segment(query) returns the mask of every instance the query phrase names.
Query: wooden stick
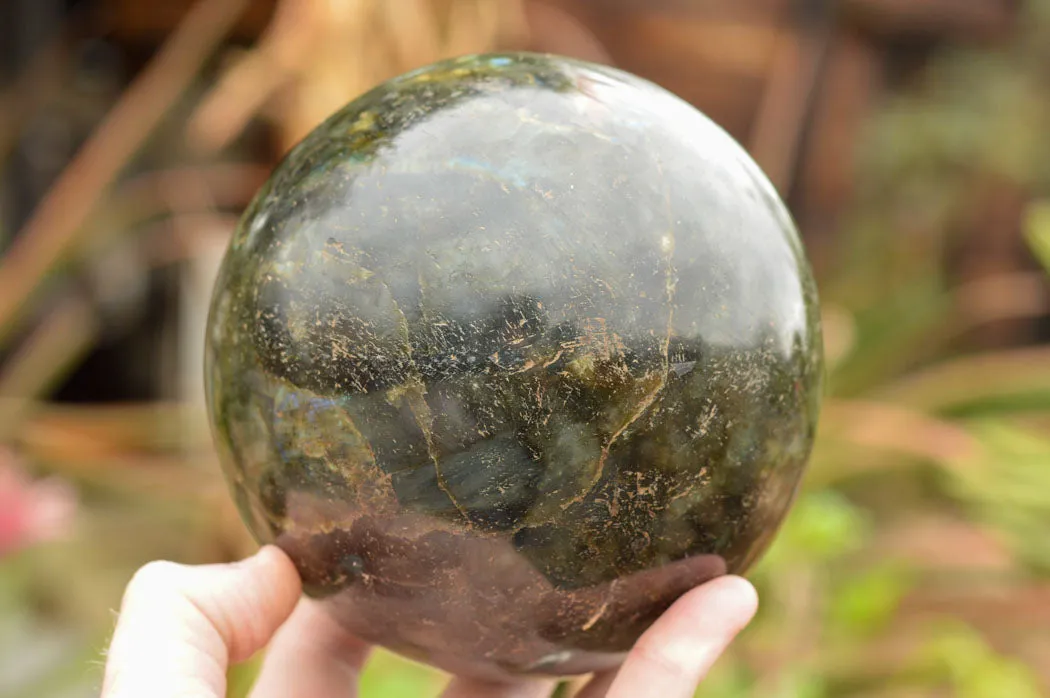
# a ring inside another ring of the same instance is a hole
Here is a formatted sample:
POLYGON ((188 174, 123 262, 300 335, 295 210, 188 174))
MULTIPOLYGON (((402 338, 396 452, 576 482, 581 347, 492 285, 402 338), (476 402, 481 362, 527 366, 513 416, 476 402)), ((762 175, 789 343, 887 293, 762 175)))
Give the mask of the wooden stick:
POLYGON ((53 310, 6 363, 0 375, 0 398, 9 398, 0 405, 0 442, 6 442, 19 427, 22 418, 34 404, 34 399, 45 393, 74 366, 96 341, 99 330, 99 322, 89 301, 79 295, 70 295, 53 310))
POLYGON ((134 81, 43 199, 6 256, 0 262, 0 347, 9 336, 25 304, 44 279, 57 265, 76 240, 90 214, 124 167, 192 81, 205 61, 229 30, 247 4, 247 0, 202 0, 193 7, 150 63, 134 81))
POLYGON ((806 129, 811 115, 815 95, 820 87, 823 66, 828 50, 830 29, 825 22, 811 21, 781 31, 765 88, 755 120, 749 150, 780 194, 785 198, 789 196, 806 129))

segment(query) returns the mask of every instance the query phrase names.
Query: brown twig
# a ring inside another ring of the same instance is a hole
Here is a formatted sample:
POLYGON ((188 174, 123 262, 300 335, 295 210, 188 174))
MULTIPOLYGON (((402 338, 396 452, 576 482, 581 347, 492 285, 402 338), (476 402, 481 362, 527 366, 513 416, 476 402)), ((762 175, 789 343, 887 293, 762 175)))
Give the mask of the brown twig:
POLYGON ((144 235, 144 239, 146 262, 152 267, 159 267, 199 259, 203 251, 215 239, 227 240, 237 225, 237 218, 214 213, 189 213, 177 215, 162 221, 148 229, 144 235))
POLYGON ((88 300, 74 293, 60 303, 34 331, 14 355, 6 363, 0 375, 0 397, 7 398, 0 406, 0 442, 7 440, 20 423, 20 419, 32 405, 34 398, 45 392, 73 366, 95 341, 99 330, 99 322, 88 300))
POLYGON ((191 118, 187 128, 187 141, 202 152, 214 152, 224 147, 244 130, 249 121, 263 106, 272 95, 293 78, 301 63, 309 59, 314 38, 310 28, 323 6, 291 0, 282 0, 276 3, 273 17, 256 47, 237 61, 209 90, 191 118))
MULTIPOLYGON (((258 164, 225 162, 198 166, 189 166, 150 171, 126 180, 114 191, 112 198, 115 203, 124 200, 149 199, 152 208, 169 210, 173 212, 187 212, 187 207, 176 207, 171 195, 172 191, 192 191, 202 189, 207 192, 209 199, 206 208, 212 205, 239 209, 246 205, 257 190, 264 182, 268 173, 268 168, 258 164)), ((189 209, 200 210, 201 206, 190 205, 189 209)))
POLYGON ((400 0, 396 2, 364 0, 349 4, 304 3, 297 0, 279 0, 271 24, 257 46, 235 63, 208 93, 188 123, 187 136, 190 143, 203 152, 213 152, 228 145, 258 113, 266 113, 269 99, 280 91, 282 99, 271 105, 282 131, 281 150, 286 150, 335 110, 370 87, 397 74, 451 56, 522 44, 529 35, 522 0, 400 0))
POLYGON ((779 192, 785 196, 790 191, 803 141, 812 112, 815 97, 819 90, 831 35, 827 21, 810 21, 780 32, 770 66, 765 89, 756 115, 749 150, 779 192))
POLYGON ((67 48, 66 43, 67 37, 63 34, 39 49, 22 72, 0 94, 0 161, 6 160, 11 151, 16 145, 20 128, 38 106, 41 100, 41 94, 48 91, 40 89, 42 85, 55 86, 67 48))
MULTIPOLYGON (((102 229, 92 228, 92 242, 107 241, 107 237, 123 235, 133 231, 140 237, 145 237, 144 244, 148 247, 157 247, 161 242, 149 239, 153 228, 141 229, 141 224, 159 217, 201 214, 218 209, 227 210, 242 210, 265 180, 268 169, 259 165, 222 163, 206 166, 179 167, 149 172, 129 179, 115 188, 107 200, 103 215, 97 216, 108 224, 102 229)), ((168 232, 172 227, 165 221, 163 225, 168 232)))
POLYGON ((980 443, 961 426, 908 407, 887 402, 854 400, 828 400, 825 405, 822 428, 824 437, 834 436, 845 440, 854 446, 893 452, 946 464, 967 463, 981 453, 980 443))
MULTIPOLYGON (((41 402, 33 408, 31 417, 22 424, 19 437, 22 442, 55 443, 62 441, 78 441, 77 449, 84 453, 90 450, 84 445, 90 442, 107 453, 116 452, 169 451, 186 447, 181 426, 187 419, 198 415, 203 409, 202 405, 173 402, 60 404, 41 402)), ((211 441, 208 437, 193 446, 208 449, 211 441)), ((0 410, 4 403, 0 400, 0 410)))
POLYGON ((190 11, 155 57, 135 80, 63 173, 38 207, 7 255, 0 262, 0 345, 9 336, 20 310, 43 279, 60 261, 77 237, 94 208, 123 168, 191 82, 204 62, 228 31, 247 4, 247 0, 201 0, 190 11))
POLYGON ((1038 346, 984 353, 948 360, 918 371, 871 391, 872 399, 889 402, 915 409, 932 412, 978 400, 1038 391, 1050 391, 1050 348, 1038 346))

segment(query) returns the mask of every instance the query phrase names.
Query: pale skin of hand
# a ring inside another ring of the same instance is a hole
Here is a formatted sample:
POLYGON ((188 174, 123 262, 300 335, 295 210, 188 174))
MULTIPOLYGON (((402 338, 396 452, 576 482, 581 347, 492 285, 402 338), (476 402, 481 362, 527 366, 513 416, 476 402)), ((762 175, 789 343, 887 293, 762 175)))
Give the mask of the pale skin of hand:
MULTIPOLYGON (((187 566, 162 561, 141 568, 127 587, 107 659, 102 698, 186 698, 224 698, 227 668, 269 646, 251 698, 348 698, 357 695, 356 685, 370 647, 343 631, 308 599, 301 599, 301 584, 293 564, 283 552, 271 545, 244 561, 223 565, 187 566)), ((753 587, 743 578, 726 575, 687 592, 640 638, 618 670, 595 675, 585 685, 577 698, 688 698, 734 637, 754 616, 758 599, 753 587)), ((553 692, 553 680, 529 680, 505 685, 453 677, 442 698, 543 698, 553 692)))

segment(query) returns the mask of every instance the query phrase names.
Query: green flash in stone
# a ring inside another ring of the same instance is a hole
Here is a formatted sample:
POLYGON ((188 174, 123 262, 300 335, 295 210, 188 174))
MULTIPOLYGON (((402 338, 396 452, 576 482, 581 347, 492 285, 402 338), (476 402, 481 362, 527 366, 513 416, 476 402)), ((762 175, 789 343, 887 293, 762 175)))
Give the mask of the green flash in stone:
POLYGON ((612 68, 552 56, 503 54, 466 57, 433 65, 384 83, 334 114, 288 154, 247 210, 232 240, 215 289, 206 346, 209 410, 225 473, 245 521, 259 541, 279 544, 295 560, 309 593, 354 635, 451 671, 496 679, 518 674, 575 674, 614 666, 642 632, 684 591, 720 574, 744 572, 765 551, 791 504, 810 451, 819 410, 822 362, 817 295, 794 223, 769 182, 740 146, 696 109, 651 83, 612 68))

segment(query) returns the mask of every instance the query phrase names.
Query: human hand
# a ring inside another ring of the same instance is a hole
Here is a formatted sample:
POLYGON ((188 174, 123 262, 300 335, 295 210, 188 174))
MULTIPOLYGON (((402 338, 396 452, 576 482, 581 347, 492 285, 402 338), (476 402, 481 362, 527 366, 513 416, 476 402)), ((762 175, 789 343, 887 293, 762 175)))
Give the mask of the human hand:
MULTIPOLYGON (((245 561, 223 565, 189 566, 157 561, 142 568, 128 585, 107 659, 102 698, 178 697, 219 698, 226 696, 226 674, 229 663, 243 661, 270 644, 251 698, 336 698, 356 695, 356 683, 370 648, 341 629, 310 600, 301 598, 301 583, 291 560, 277 548, 269 545, 245 561)), ((755 613, 758 599, 752 586, 740 577, 725 576, 699 586, 679 598, 638 641, 618 670, 594 675, 576 698, 688 698, 722 652, 755 613)), ((444 691, 443 698, 539 698, 550 695, 554 681, 536 678, 506 685, 455 677, 444 691)))

